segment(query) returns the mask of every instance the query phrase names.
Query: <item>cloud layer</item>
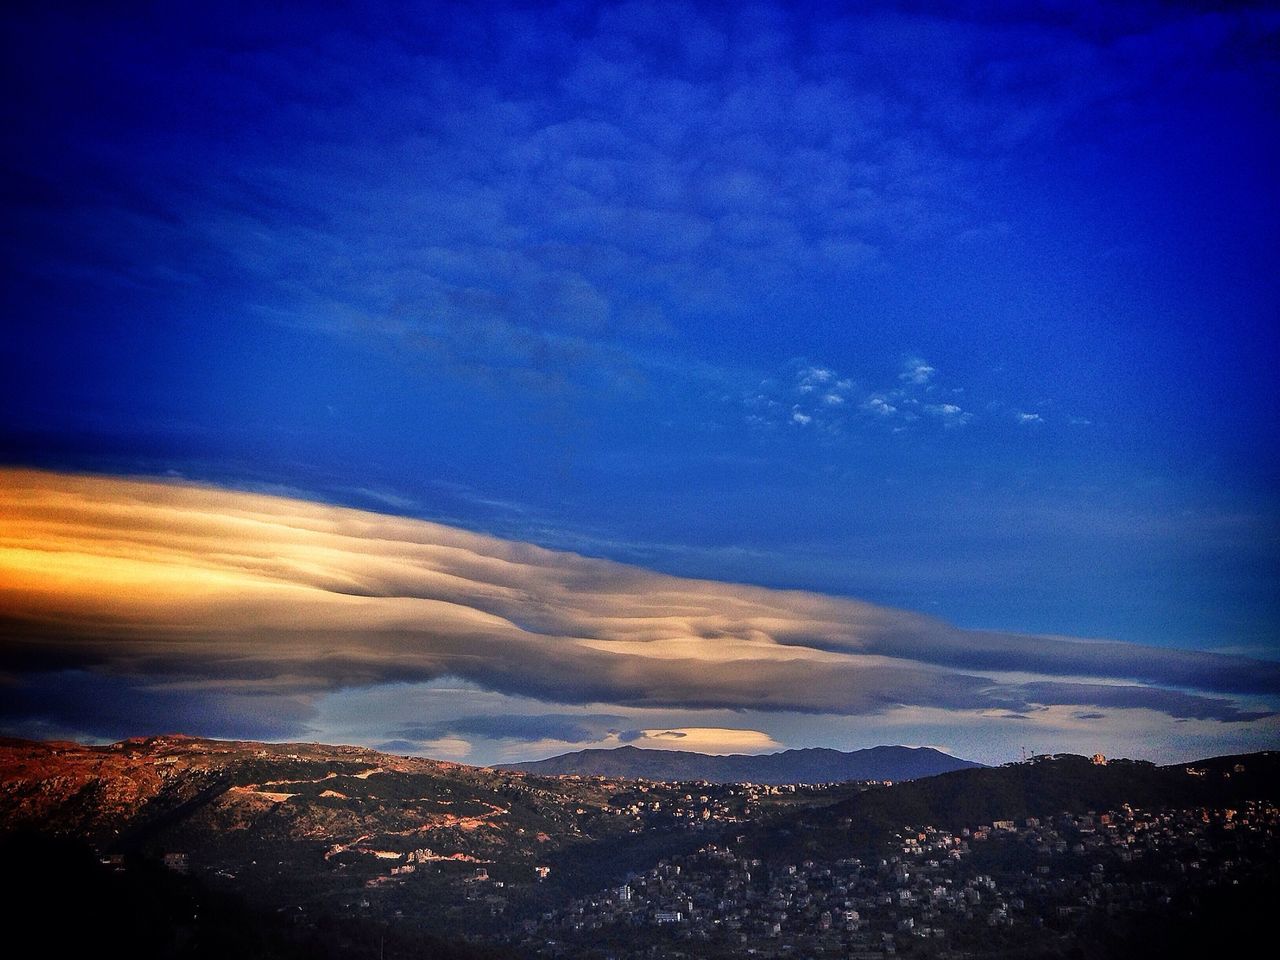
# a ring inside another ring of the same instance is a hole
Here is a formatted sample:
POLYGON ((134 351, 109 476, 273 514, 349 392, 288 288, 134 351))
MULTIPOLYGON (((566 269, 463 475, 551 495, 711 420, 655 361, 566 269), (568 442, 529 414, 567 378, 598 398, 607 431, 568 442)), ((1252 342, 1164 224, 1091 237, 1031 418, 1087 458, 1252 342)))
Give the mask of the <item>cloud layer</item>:
MULTIPOLYGON (((1244 723, 1272 715, 1266 705, 1280 692, 1280 664, 1220 654, 963 630, 917 614, 815 594, 684 579, 416 520, 281 498, 174 483, 8 470, 0 472, 0 494, 6 505, 0 523, 0 665, 19 688, 62 671, 87 672, 173 696, 262 705, 257 712, 298 721, 311 698, 340 689, 454 676, 488 689, 563 704, 612 704, 625 707, 719 708, 869 716, 902 707, 1031 712, 1056 706, 1142 708, 1177 718, 1244 723)), ((438 737, 471 731, 472 718, 429 732, 438 737)), ((542 726, 585 722, 568 716, 543 718, 542 726)), ((593 727, 616 719, 605 713, 591 718, 593 727)))

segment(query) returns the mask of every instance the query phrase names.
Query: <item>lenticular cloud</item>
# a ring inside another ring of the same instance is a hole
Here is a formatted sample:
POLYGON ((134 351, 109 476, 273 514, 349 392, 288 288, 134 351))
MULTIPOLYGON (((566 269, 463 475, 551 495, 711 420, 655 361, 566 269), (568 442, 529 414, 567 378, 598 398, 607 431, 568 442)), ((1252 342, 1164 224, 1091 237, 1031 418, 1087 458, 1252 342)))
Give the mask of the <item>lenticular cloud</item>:
POLYGON ((846 599, 681 578, 404 517, 182 483, 0 470, 0 624, 3 667, 16 677, 60 668, 181 683, 193 689, 306 697, 341 688, 457 675, 490 689, 566 704, 740 708, 860 715, 903 706, 1022 710, 1062 704, 1155 710, 1177 717, 1248 723, 1271 711, 1240 703, 1241 696, 1269 699, 1280 692, 1280 665, 1225 655, 958 629, 924 616, 846 599))

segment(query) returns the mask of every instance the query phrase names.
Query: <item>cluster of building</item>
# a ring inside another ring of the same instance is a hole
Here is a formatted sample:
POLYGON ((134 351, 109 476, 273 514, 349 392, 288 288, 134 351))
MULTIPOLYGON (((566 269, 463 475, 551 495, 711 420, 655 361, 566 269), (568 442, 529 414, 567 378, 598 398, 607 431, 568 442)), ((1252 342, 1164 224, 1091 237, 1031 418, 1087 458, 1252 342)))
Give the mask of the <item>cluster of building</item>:
POLYGON ((705 782, 678 784, 656 781, 602 781, 617 791, 610 799, 610 806, 615 814, 632 820, 632 832, 638 832, 648 827, 697 826, 711 824, 724 825, 752 820, 759 812, 762 804, 797 794, 821 793, 827 785, 808 785, 720 784, 705 782))
POLYGON ((1153 909, 1191 887, 1212 886, 1273 869, 1280 842, 1280 811, 1274 805, 1252 802, 1239 809, 1201 809, 1159 813, 1126 807, 1110 811, 989 823, 955 831, 929 826, 903 828, 883 857, 776 865, 736 854, 733 845, 706 845, 690 856, 669 859, 617 886, 525 923, 523 945, 539 955, 575 957, 587 949, 617 958, 698 956, 724 952, 765 957, 884 957, 910 946, 915 955, 952 956, 972 945, 1046 936, 1069 936, 1076 926, 1101 915, 1153 909))

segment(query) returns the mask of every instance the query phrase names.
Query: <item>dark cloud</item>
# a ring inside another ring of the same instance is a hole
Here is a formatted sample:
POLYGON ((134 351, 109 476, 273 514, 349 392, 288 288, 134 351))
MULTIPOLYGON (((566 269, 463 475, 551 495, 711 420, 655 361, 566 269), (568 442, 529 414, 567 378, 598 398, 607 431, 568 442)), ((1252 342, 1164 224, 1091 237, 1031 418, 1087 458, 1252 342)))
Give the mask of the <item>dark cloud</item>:
POLYGON ((163 678, 125 678, 77 670, 23 674, 6 682, 0 702, 0 726, 13 730, 30 729, 32 724, 44 724, 94 738, 116 740, 134 736, 192 732, 227 739, 270 739, 299 738, 308 734, 315 711, 308 696, 299 695, 239 693, 232 689, 190 689, 179 683, 166 685, 163 678))
POLYGON ((1153 710, 1177 719, 1217 720, 1222 722, 1245 723, 1277 715, 1273 710, 1244 710, 1231 700, 1190 694, 1182 691, 1137 686, 1073 683, 1057 681, 1042 681, 1022 685, 1016 689, 1031 702, 1046 705, 1084 705, 1109 708, 1153 710))
POLYGON ((926 632, 902 633, 876 639, 859 649, 899 656, 943 666, 972 670, 1002 670, 1015 661, 1021 669, 1049 674, 1123 678, 1157 684, 1221 692, 1273 695, 1280 691, 1280 662, 1203 651, 1152 647, 1115 642, 1066 640, 1047 637, 1030 638, 987 631, 968 631, 964 644, 938 644, 926 632))

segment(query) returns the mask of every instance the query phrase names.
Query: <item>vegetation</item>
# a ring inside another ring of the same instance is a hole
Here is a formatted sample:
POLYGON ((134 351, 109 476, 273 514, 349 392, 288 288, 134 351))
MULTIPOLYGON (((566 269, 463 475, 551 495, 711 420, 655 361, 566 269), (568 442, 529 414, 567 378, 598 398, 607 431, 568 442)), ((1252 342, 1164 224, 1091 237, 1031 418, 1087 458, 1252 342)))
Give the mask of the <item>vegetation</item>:
POLYGON ((1265 799, 1280 796, 1280 753, 1266 752, 1244 756, 1198 761, 1192 765, 1155 766, 1147 762, 1119 760, 1100 765, 1082 756, 1064 755, 991 768, 964 770, 888 787, 874 787, 829 807, 799 811, 784 820, 760 822, 747 832, 748 848, 757 856, 788 859, 833 859, 878 853, 890 838, 906 826, 932 825, 955 830, 978 824, 1114 808, 1129 804, 1157 810, 1237 803, 1246 799, 1265 799))
POLYGON ((253 958, 257 960, 325 960, 341 958, 432 958, 436 960, 496 960, 512 953, 444 940, 420 929, 353 918, 325 917, 301 924, 292 911, 254 909, 238 896, 211 890, 192 878, 178 875, 153 862, 137 861, 124 870, 101 863, 86 843, 24 831, 0 837, 0 859, 11 882, 0 902, 0 920, 11 937, 24 930, 38 955, 56 957, 126 956, 141 958, 253 958))

